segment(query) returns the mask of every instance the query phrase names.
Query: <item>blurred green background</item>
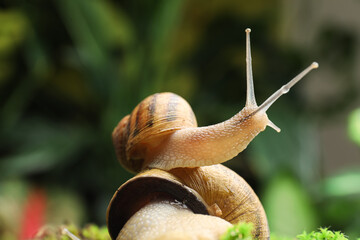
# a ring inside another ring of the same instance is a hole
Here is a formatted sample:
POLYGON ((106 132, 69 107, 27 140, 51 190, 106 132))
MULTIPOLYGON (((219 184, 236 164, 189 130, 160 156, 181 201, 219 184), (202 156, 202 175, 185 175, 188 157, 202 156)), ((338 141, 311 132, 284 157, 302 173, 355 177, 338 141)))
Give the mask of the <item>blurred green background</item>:
POLYGON ((244 152, 226 164, 246 179, 258 194, 268 215, 271 231, 281 236, 294 236, 304 230, 316 230, 320 225, 343 231, 351 237, 360 236, 360 13, 360 2, 353 0, 304 1, 300 0, 254 1, 169 0, 127 1, 100 0, 0 0, 0 238, 9 239, 19 235, 31 194, 40 192, 45 200, 45 215, 42 222, 53 225, 69 222, 81 225, 91 222, 104 226, 107 203, 117 188, 132 175, 121 168, 116 159, 111 141, 111 132, 121 118, 127 114, 145 97, 156 92, 172 91, 186 98, 193 108, 200 125, 214 124, 232 116, 245 105, 245 28, 252 28, 252 48, 255 91, 259 103, 312 62, 318 61, 320 66, 278 101, 268 112, 269 118, 283 130, 280 134, 270 129, 259 135, 244 152))

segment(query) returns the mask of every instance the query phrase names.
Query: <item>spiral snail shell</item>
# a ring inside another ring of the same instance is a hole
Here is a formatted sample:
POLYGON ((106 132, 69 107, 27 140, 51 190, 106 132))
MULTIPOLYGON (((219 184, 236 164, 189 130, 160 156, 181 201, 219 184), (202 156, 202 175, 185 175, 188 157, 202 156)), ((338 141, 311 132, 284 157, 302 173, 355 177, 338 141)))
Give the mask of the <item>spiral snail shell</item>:
POLYGON ((166 92, 164 93, 157 93, 146 98, 137 106, 135 108, 130 115, 125 116, 114 130, 112 135, 116 153, 121 164, 130 171, 138 172, 143 168, 144 160, 144 156, 148 147, 154 142, 158 142, 158 139, 170 134, 175 131, 185 128, 197 127, 197 124, 195 116, 191 107, 183 98, 173 93, 166 92))

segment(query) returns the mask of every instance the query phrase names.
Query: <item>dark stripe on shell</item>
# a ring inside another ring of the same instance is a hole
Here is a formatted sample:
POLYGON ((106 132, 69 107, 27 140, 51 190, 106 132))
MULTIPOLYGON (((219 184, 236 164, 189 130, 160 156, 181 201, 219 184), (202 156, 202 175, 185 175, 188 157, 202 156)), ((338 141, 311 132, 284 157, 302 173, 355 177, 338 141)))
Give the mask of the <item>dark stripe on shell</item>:
POLYGON ((130 135, 131 122, 132 118, 132 114, 130 114, 130 118, 129 116, 128 121, 126 127, 126 134, 125 132, 126 136, 126 139, 128 139, 130 135))
POLYGON ((143 109, 144 103, 143 101, 138 105, 137 109, 136 114, 135 124, 133 132, 133 135, 132 136, 134 137, 138 135, 140 130, 141 116, 143 109))
POLYGON ((151 99, 151 101, 148 108, 148 113, 149 117, 146 125, 148 126, 146 127, 150 127, 153 126, 154 121, 154 117, 156 109, 156 99, 158 95, 159 94, 154 94, 151 99))
POLYGON ((169 99, 167 111, 166 120, 170 122, 171 121, 173 121, 177 119, 177 111, 176 113, 177 106, 179 102, 178 100, 178 96, 174 94, 172 94, 169 99))

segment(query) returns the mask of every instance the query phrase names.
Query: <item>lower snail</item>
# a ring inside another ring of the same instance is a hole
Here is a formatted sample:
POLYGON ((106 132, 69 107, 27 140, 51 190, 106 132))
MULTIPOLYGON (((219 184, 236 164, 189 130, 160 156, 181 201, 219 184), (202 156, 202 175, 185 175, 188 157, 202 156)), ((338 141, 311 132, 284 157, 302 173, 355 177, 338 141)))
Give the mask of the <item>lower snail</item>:
POLYGON ((112 136, 117 157, 122 166, 128 170, 139 174, 122 185, 114 195, 108 207, 107 214, 107 223, 111 239, 218 239, 226 230, 231 225, 242 221, 251 222, 254 226, 252 234, 255 239, 269 239, 270 234, 265 212, 257 196, 245 180, 235 173, 221 164, 231 159, 244 150, 255 137, 268 126, 280 132, 279 128, 268 119, 266 112, 272 104, 310 71, 318 67, 317 62, 313 63, 272 95, 262 104, 258 106, 255 99, 252 70, 250 44, 250 31, 249 27, 246 31, 246 55, 247 91, 245 107, 233 117, 221 123, 204 127, 198 127, 195 116, 189 104, 181 97, 173 93, 159 93, 149 96, 137 105, 130 115, 125 116, 114 129, 112 136))

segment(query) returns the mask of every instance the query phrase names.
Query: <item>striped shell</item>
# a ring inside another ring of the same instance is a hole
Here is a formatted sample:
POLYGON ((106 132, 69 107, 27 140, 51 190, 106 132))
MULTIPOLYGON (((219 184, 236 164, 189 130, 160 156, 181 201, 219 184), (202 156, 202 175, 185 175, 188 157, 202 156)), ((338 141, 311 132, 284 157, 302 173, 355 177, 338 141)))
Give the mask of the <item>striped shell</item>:
POLYGON ((197 124, 195 116, 189 104, 181 97, 173 93, 165 92, 167 93, 157 93, 146 98, 138 104, 131 114, 124 117, 119 123, 112 133, 113 142, 115 147, 117 157, 120 163, 128 170, 134 172, 138 172, 146 167, 145 156, 146 158, 146 152, 150 146, 155 147, 159 144, 164 137, 180 129, 192 127, 197 127, 197 124))

